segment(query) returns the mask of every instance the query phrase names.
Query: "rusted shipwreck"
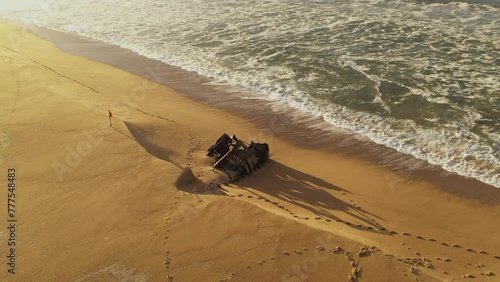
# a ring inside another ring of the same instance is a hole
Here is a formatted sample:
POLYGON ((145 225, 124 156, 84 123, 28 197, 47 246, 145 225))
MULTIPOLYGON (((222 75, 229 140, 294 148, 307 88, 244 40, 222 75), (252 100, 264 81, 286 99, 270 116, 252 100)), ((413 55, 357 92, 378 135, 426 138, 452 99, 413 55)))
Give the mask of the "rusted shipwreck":
POLYGON ((237 181, 242 178, 253 173, 256 170, 261 167, 264 162, 269 159, 269 147, 267 143, 255 143, 251 140, 250 144, 238 139, 234 134, 232 137, 224 133, 208 150, 207 156, 213 157, 215 161, 212 167, 215 169, 219 169, 224 171, 232 182, 237 181))

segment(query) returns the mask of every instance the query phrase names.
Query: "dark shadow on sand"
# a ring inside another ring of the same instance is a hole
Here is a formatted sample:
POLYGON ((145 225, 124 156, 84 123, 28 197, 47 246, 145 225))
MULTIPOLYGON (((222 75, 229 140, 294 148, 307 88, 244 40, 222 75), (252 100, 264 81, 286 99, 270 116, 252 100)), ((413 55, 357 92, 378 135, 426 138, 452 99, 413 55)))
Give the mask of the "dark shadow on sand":
POLYGON ((121 131, 117 128, 111 125, 110 127, 117 132, 121 134, 127 138, 132 140, 135 141, 136 141, 135 139, 129 136, 125 133, 122 131, 121 131))
MULTIPOLYGON (((280 200, 277 205, 282 206, 284 210, 291 206, 297 206, 309 210, 319 218, 345 222, 343 219, 336 216, 329 211, 332 210, 337 210, 357 219, 366 226, 370 226, 377 230, 383 227, 374 223, 369 217, 381 218, 352 204, 340 199, 340 197, 348 198, 349 192, 344 189, 309 174, 294 169, 273 160, 269 160, 263 167, 250 176, 243 179, 231 185, 253 189, 262 192, 254 194, 272 203, 265 195, 274 197, 280 200), (339 197, 332 196, 331 192, 338 193, 339 197)), ((355 227, 356 224, 352 223, 351 226, 355 227)))
MULTIPOLYGON (((144 131, 140 127, 128 122, 124 122, 133 138, 137 142, 150 154, 157 158, 158 158, 173 164, 179 168, 184 169, 180 165, 170 158, 170 152, 165 148, 163 148, 149 142, 145 137, 144 131)), ((126 136, 130 138, 129 136, 115 128, 115 130, 126 136)))

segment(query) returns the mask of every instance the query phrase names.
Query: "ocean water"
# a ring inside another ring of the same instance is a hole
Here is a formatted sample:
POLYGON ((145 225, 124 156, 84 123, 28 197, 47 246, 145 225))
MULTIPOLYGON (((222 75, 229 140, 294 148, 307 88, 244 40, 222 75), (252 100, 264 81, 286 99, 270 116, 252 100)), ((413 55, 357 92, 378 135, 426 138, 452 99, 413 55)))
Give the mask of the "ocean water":
POLYGON ((224 83, 250 89, 255 94, 322 117, 333 125, 365 136, 376 142, 417 157, 455 173, 474 178, 500 188, 500 0, 443 1, 373 0, 273 0, 249 1, 227 0, 43 0, 22 5, 0 8, 0 15, 86 36, 133 50, 142 55, 198 73, 224 83))

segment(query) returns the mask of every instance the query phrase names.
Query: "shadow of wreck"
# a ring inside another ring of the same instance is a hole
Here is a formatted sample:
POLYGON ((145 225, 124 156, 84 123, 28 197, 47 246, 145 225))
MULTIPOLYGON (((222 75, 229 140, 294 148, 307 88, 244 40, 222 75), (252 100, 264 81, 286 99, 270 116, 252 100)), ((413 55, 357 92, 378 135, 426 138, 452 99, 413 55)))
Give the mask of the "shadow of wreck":
POLYGON ((374 222, 370 217, 381 218, 333 195, 335 193, 348 197, 348 191, 324 180, 303 172, 297 170, 275 161, 269 160, 263 167, 250 176, 232 184, 238 187, 245 189, 250 188, 255 191, 255 195, 262 198, 268 202, 272 202, 269 197, 279 199, 281 203, 274 203, 282 209, 289 211, 284 203, 311 211, 316 216, 326 220, 333 220, 351 225, 356 228, 356 224, 344 220, 338 217, 339 212, 354 218, 366 226, 370 226, 369 230, 377 231, 384 228, 380 225, 374 222))

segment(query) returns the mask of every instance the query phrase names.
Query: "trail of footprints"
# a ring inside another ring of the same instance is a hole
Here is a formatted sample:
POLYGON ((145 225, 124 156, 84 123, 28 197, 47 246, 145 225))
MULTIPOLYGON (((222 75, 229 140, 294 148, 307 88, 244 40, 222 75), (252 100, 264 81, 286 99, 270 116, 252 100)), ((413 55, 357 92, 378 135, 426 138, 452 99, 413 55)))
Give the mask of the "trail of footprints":
POLYGON ((21 92, 21 86, 19 80, 16 79, 17 88, 16 91, 16 95, 14 99, 14 102, 10 117, 8 123, 8 128, 10 128, 11 122, 15 113, 15 112, 17 105, 18 100, 21 92))
MULTIPOLYGON (((359 281, 361 272, 362 269, 360 265, 360 258, 367 257, 377 252, 381 252, 382 251, 373 246, 371 247, 363 247, 356 252, 351 252, 344 249, 343 247, 339 246, 328 248, 324 246, 316 246, 315 248, 317 252, 328 252, 332 255, 340 255, 344 256, 344 257, 351 267, 351 271, 347 278, 347 281, 354 282, 359 281)), ((241 272, 262 266, 267 263, 273 263, 281 257, 284 257, 308 255, 311 253, 310 248, 302 247, 301 249, 285 250, 282 251, 281 254, 275 252, 275 254, 270 256, 268 260, 264 259, 261 259, 254 264, 256 265, 247 265, 238 272, 241 272)), ((228 278, 220 279, 219 282, 228 282, 233 278, 237 276, 237 273, 231 272, 228 278)))
MULTIPOLYGON (((335 221, 339 223, 343 223, 354 228, 365 229, 373 231, 388 232, 392 235, 396 232, 392 231, 389 231, 378 223, 375 219, 371 218, 370 219, 373 223, 374 226, 365 225, 359 224, 355 224, 351 222, 336 218, 335 221)), ((278 202, 267 199, 257 195, 256 196, 248 195, 247 198, 252 199, 254 198, 258 200, 262 200, 273 205, 286 212, 290 215, 297 219, 302 220, 310 220, 310 218, 299 215, 294 213, 289 209, 282 205, 278 202)), ((363 211, 362 207, 353 202, 353 200, 349 200, 349 203, 354 207, 361 212, 366 214, 368 212, 364 210, 363 211)), ((326 222, 332 222, 332 219, 323 217, 320 215, 315 215, 314 220, 320 221, 322 220, 326 222)), ((243 197, 243 194, 237 194, 236 197, 243 197)), ((342 195, 347 195, 347 192, 342 192, 342 195)), ((234 195, 230 195, 230 197, 235 197, 234 195)))
POLYGON ((14 117, 15 112, 17 107, 17 103, 19 99, 21 91, 21 85, 19 81, 19 80, 16 79, 17 88, 16 89, 16 93, 13 104, 10 116, 7 122, 7 125, 4 131, 4 133, 7 133, 10 129, 11 124, 12 126, 12 121, 14 117))
MULTIPOLYGON (((446 242, 439 242, 433 238, 429 238, 427 239, 422 236, 418 235, 414 238, 421 240, 425 240, 429 242, 439 243, 442 247, 448 247, 460 249, 464 249, 463 247, 457 244, 450 244, 446 242)), ((492 277, 497 275, 492 271, 482 270, 487 267, 483 263, 478 263, 474 265, 478 268, 478 273, 483 276, 488 276, 492 277)), ((435 257, 435 260, 438 261, 447 263, 451 263, 454 261, 450 258, 444 257, 435 257)), ((477 252, 473 249, 469 248, 465 248, 465 251, 478 254, 485 255, 489 255, 489 253, 483 250, 477 252)), ((414 259, 408 258, 403 259, 399 258, 397 259, 408 263, 414 262, 414 259)), ((461 278, 476 278, 476 276, 472 274, 464 274, 461 278)), ((413 236, 409 233, 406 232, 401 235, 410 237, 413 236)), ((467 261, 466 266, 475 266, 471 263, 467 261)), ((495 255, 493 258, 500 259, 500 256, 495 255)), ((414 253, 418 256, 422 256, 419 252, 414 253)), ((427 268, 434 268, 431 263, 427 268)), ((423 259, 430 263, 430 260, 425 258, 423 259)), ((445 271, 444 274, 450 274, 445 271)), ((405 242, 400 243, 405 245, 405 242)), ((407 249, 410 250, 410 248, 407 249)))
POLYGON ((0 47, 1 47, 8 50, 21 55, 25 55, 15 50, 2 45, 0 47))
POLYGON ((197 151, 201 150, 203 143, 204 143, 202 139, 199 139, 195 144, 195 138, 190 134, 189 133, 188 144, 188 151, 186 152, 185 159, 186 164, 188 168, 192 169, 193 173, 197 178, 202 177, 204 176, 204 172, 202 167, 194 162, 193 159, 193 154, 197 151))
MULTIPOLYGON (((165 252, 165 258, 164 262, 165 266, 166 269, 170 269, 171 261, 171 252, 167 249, 165 252)), ((169 237, 170 229, 167 228, 165 231, 166 231, 165 235, 164 235, 162 244, 165 245, 167 244, 169 237)), ((170 219, 171 221, 172 211, 170 211, 168 214, 167 218, 165 219, 164 224, 168 226, 170 219)), ((177 205, 179 197, 180 196, 174 196, 174 201, 172 206, 170 206, 170 210, 171 210, 177 205)), ((172 282, 174 278, 173 277, 170 273, 167 276, 167 280, 168 282, 172 282)))
MULTIPOLYGON (((166 245, 165 256, 164 265, 165 263, 165 269, 169 270, 171 269, 172 253, 168 248, 168 244, 170 236, 171 229, 169 228, 169 224, 173 215, 173 211, 174 209, 178 204, 181 200, 179 195, 175 195, 177 196, 174 196, 174 200, 173 204, 169 207, 169 211, 164 223, 166 227, 165 232, 162 243, 164 245, 166 245)), ((193 195, 197 198, 197 202, 203 202, 203 199, 196 195, 197 194, 192 194, 184 192, 180 192, 180 194, 184 197, 192 197, 193 195)), ((172 282, 174 279, 172 273, 168 273, 167 276, 167 280, 168 282, 172 282)))
POLYGON ((45 68, 59 76, 74 82, 86 88, 87 88, 95 93, 99 94, 99 91, 90 86, 87 85, 77 80, 60 73, 46 65, 43 64, 35 60, 30 58, 24 54, 21 54, 29 58, 28 59, 37 64, 45 68))
MULTIPOLYGON (((26 57, 34 63, 39 65, 59 76, 74 82, 86 88, 87 88, 95 93, 100 94, 100 92, 92 87, 81 82, 77 80, 67 76, 55 70, 50 67, 35 60, 31 58, 24 54, 10 48, 4 46, 0 46, 1 47, 26 57)), ((161 119, 165 120, 169 122, 175 123, 175 121, 169 119, 158 115, 153 115, 141 110, 137 108, 133 108, 136 110, 144 114, 152 117, 161 119)), ((0 59, 3 58, 2 56, 0 59)))
POLYGON ((65 78, 74 82, 98 94, 100 92, 90 86, 87 85, 79 81, 69 77, 65 75, 60 73, 46 65, 43 64, 31 58, 25 54, 4 46, 0 46, 1 47, 23 56, 30 60, 34 63, 39 65, 45 68, 59 76, 65 78))
POLYGON ((142 110, 141 109, 132 107, 134 109, 139 112, 140 112, 145 115, 155 118, 161 119, 172 123, 177 123, 173 120, 171 120, 162 116, 158 115, 153 115, 142 110))
MULTIPOLYGON (((416 274, 420 271, 418 267, 433 269, 435 268, 430 259, 423 257, 421 253, 415 252, 416 257, 399 258, 391 254, 386 254, 384 255, 390 259, 394 258, 411 266, 409 272, 416 274)), ((376 227, 377 225, 377 230, 371 226, 365 226, 360 224, 356 224, 340 219, 334 219, 338 223, 343 223, 352 227, 361 229, 363 228, 374 231, 383 232, 391 236, 402 236, 413 237, 410 233, 406 232, 400 233, 393 230, 388 230, 377 223, 375 219, 370 219, 376 227)), ((420 235, 417 235, 413 238, 434 243, 439 243, 441 246, 462 249, 468 252, 484 255, 489 255, 489 252, 483 250, 477 251, 471 248, 465 248, 457 244, 450 244, 446 242, 440 242, 433 238, 427 238, 427 239, 420 235)), ((310 218, 297 215, 284 206, 277 202, 269 200, 257 195, 256 196, 248 195, 247 198, 252 199, 263 200, 287 212, 296 219, 303 220, 309 220, 310 218)), ((481 270, 478 274, 485 276, 495 277, 497 275, 490 271, 483 270, 486 266, 479 262, 476 267, 481 270)), ((353 270, 348 280, 350 281, 357 281, 357 272, 353 270)), ((436 257, 435 260, 447 263, 452 263, 452 259, 448 258, 442 258, 436 257)), ((320 216, 316 216, 313 220, 323 220, 330 223, 332 220, 320 216)), ((352 205, 356 207, 364 213, 367 213, 361 207, 349 200, 352 205)), ((472 274, 464 274, 461 278, 477 278, 472 274)), ((404 269, 400 269, 403 273, 406 277, 409 273, 404 269)), ((298 250, 293 250, 292 253, 302 254, 302 251, 298 250)), ((290 252, 284 250, 283 255, 290 255, 290 252)), ((493 258, 500 260, 500 255, 494 255, 493 258)), ((265 259, 256 264, 261 265, 265 263, 265 259)), ((243 194, 237 194, 236 197, 243 197, 243 194)), ((342 191, 342 195, 346 195, 348 194, 342 191)), ((252 268, 249 264, 246 268, 252 268)), ((229 197, 235 197, 233 194, 229 197)), ((468 263, 471 267, 473 264, 468 263)), ((220 280, 224 282, 228 280, 220 280)), ((402 242, 403 246, 406 243, 402 242)), ((420 281, 417 276, 417 281, 420 281)), ((371 247, 374 248, 378 250, 376 247, 371 247)), ((409 247, 408 250, 412 250, 409 247)), ((448 274, 445 271, 444 274, 448 274)))
MULTIPOLYGON (((327 249, 332 254, 343 255, 352 268, 347 280, 350 282, 355 282, 359 280, 361 271, 360 258, 367 257, 377 252, 381 252, 383 251, 374 246, 370 247, 365 246, 356 252, 350 252, 339 246, 327 249)), ((388 253, 383 254, 389 259, 395 259, 409 265, 407 269, 399 267, 398 268, 404 276, 415 275, 415 281, 425 281, 420 275, 420 267, 435 269, 431 261, 425 257, 421 258, 400 258, 388 253)), ((304 246, 302 249, 284 250, 279 254, 271 256, 268 260, 262 259, 256 262, 254 266, 250 265, 246 265, 241 271, 250 270, 254 267, 262 266, 267 263, 272 263, 281 256, 285 257, 297 255, 307 255, 310 249, 304 246)), ((229 278, 220 279, 220 282, 228 282, 238 274, 231 273, 229 278)), ((479 274, 481 275, 488 276, 497 276, 492 271, 484 271, 479 274)), ((326 246, 317 246, 315 250, 322 252, 326 251, 326 246)), ((452 260, 448 258, 436 258, 437 261, 451 262, 452 260)), ((462 278, 475 278, 475 276, 471 274, 464 274, 462 278)), ((480 263, 475 266, 481 270, 487 266, 480 263)), ((446 271, 444 274, 448 274, 446 271)), ((473 265, 468 263, 468 265, 473 265)))

